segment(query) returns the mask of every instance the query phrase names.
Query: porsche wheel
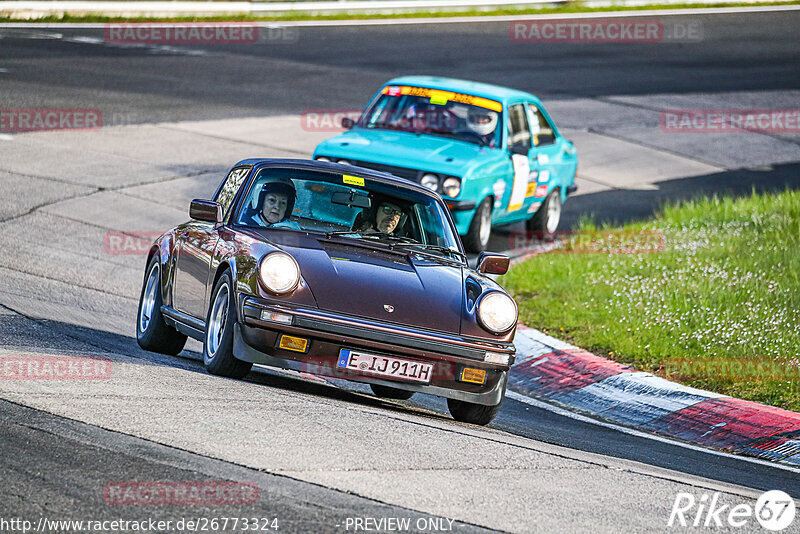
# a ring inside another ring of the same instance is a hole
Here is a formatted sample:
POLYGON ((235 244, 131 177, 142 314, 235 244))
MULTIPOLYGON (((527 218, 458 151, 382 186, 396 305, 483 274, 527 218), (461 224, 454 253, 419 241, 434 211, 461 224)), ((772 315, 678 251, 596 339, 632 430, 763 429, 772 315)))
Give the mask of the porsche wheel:
POLYGON ((205 367, 211 374, 233 378, 242 378, 252 369, 252 363, 236 359, 233 353, 233 332, 236 319, 235 297, 230 272, 225 271, 215 285, 206 320, 206 329, 203 347, 203 354, 205 367))
POLYGON ((499 411, 502 401, 496 405, 488 406, 452 399, 447 399, 448 408, 452 417, 457 421, 462 422, 479 425, 486 425, 491 422, 499 411))
POLYGON ((539 209, 533 217, 527 221, 527 229, 531 231, 538 232, 549 235, 555 233, 560 221, 562 206, 560 192, 560 188, 555 188, 550 193, 539 209))
POLYGON ((414 394, 414 392, 376 384, 370 384, 371 389, 376 396, 382 398, 401 400, 409 400, 414 394))
POLYGON ((139 346, 143 349, 148 351, 171 355, 176 355, 181 352, 188 338, 167 324, 161 312, 162 296, 160 285, 160 266, 157 256, 151 260, 147 270, 147 274, 142 288, 137 315, 137 328, 136 335, 139 346))
POLYGON ((484 251, 488 245, 491 229, 492 199, 487 197, 481 203, 477 209, 464 240, 464 244, 469 251, 477 253, 484 251))

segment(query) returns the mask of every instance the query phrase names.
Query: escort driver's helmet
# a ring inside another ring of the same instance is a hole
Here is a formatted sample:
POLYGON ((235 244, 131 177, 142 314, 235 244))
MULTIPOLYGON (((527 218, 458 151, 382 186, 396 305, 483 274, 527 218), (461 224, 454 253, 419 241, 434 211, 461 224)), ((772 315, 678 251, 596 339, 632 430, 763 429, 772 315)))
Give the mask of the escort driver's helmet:
POLYGON ((479 135, 484 136, 491 134, 495 130, 498 120, 498 116, 496 112, 480 108, 471 108, 468 113, 467 122, 468 127, 474 132, 479 135))

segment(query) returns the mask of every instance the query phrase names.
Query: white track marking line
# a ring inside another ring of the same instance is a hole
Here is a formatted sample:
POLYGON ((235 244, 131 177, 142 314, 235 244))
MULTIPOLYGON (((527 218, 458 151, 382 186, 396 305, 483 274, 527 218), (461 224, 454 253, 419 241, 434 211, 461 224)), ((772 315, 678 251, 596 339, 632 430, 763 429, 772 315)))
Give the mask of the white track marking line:
POLYGON ((706 448, 639 431, 626 427, 588 417, 523 395, 512 391, 506 391, 506 397, 528 404, 537 408, 543 409, 571 419, 615 430, 633 436, 652 440, 718 456, 740 460, 764 466, 776 468, 791 472, 800 474, 800 468, 796 468, 777 462, 772 462, 756 458, 729 453, 706 448))

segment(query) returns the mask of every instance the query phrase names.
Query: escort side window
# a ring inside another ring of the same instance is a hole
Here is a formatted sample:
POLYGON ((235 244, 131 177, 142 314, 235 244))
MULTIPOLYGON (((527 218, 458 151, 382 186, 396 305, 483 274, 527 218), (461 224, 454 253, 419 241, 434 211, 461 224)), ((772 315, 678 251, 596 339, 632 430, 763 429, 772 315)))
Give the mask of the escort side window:
POLYGON ((524 105, 522 104, 517 104, 509 107, 509 150, 512 147, 522 147, 528 150, 531 148, 531 133, 524 105))
POLYGON ((533 137, 533 146, 539 146, 551 144, 555 142, 555 137, 554 130, 540 109, 536 106, 532 104, 528 104, 528 108, 531 125, 531 129, 533 137))

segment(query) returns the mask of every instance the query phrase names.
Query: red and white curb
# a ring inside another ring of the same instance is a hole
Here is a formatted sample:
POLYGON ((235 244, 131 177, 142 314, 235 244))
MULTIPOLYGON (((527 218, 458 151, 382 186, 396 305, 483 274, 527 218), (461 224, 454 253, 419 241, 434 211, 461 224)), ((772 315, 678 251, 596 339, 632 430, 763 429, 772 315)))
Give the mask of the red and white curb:
POLYGON ((508 390, 517 394, 545 400, 572 410, 643 431, 710 448, 794 466, 800 466, 800 413, 794 412, 684 386, 595 355, 520 324, 514 341, 517 348, 517 359, 510 375, 508 390))

